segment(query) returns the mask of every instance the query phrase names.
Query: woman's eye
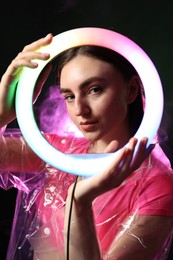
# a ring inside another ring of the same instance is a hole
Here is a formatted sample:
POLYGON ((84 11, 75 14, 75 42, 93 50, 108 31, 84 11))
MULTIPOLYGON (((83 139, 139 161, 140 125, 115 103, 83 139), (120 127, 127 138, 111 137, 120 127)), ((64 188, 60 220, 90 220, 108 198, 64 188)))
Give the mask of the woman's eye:
POLYGON ((68 102, 72 102, 74 99, 75 98, 74 95, 68 95, 64 96, 64 99, 68 102))
POLYGON ((98 86, 94 86, 96 87, 92 87, 89 92, 91 94, 98 94, 102 92, 103 91, 102 87, 98 86))

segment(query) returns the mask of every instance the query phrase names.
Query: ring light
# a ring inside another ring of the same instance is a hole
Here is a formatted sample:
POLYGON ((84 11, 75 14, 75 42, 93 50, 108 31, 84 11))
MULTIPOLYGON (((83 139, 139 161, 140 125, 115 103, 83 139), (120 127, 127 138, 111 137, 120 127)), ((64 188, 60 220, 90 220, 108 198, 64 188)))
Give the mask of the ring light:
POLYGON ((163 110, 163 94, 161 82, 157 70, 148 56, 138 45, 128 38, 120 34, 107 29, 87 27, 69 30, 54 37, 52 42, 50 45, 40 48, 39 51, 50 53, 50 59, 46 61, 37 60, 39 65, 36 69, 24 68, 24 69, 20 78, 16 92, 16 113, 19 126, 24 137, 35 153, 46 162, 52 166, 65 172, 77 175, 88 177, 101 173, 114 160, 118 152, 105 154, 65 154, 59 151, 49 144, 40 132, 34 118, 33 109, 33 94, 36 81, 39 75, 48 62, 50 61, 63 51, 64 51, 72 47, 84 45, 95 45, 105 47, 113 50, 125 57, 133 66, 138 73, 143 84, 146 98, 146 105, 144 115, 140 127, 134 136, 139 140, 144 137, 148 137, 148 145, 150 144, 158 129, 161 121, 163 110))

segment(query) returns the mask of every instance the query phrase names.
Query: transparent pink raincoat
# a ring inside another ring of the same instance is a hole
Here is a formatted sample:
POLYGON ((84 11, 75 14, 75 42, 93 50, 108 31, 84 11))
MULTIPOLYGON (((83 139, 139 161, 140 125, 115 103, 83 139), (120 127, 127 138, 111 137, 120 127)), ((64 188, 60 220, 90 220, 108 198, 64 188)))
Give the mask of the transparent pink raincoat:
MULTIPOLYGON (((33 259, 33 252, 35 252, 35 259, 52 259, 47 257, 53 253, 57 255, 57 259, 65 259, 63 253, 64 237, 63 233, 64 213, 65 204, 68 187, 74 180, 75 176, 61 172, 48 165, 34 173, 25 172, 24 166, 21 164, 21 171, 16 173, 7 171, 6 162, 1 162, 1 171, 0 180, 1 188, 6 189, 13 187, 18 188, 18 193, 14 218, 11 238, 8 251, 7 259, 33 259)), ((173 216, 173 183, 171 170, 152 155, 141 165, 141 167, 131 175, 121 186, 95 199, 93 203, 93 207, 97 232, 103 255, 108 255, 109 250, 114 239, 118 239, 129 226, 137 214, 148 215, 162 215, 173 216)), ((47 135, 48 140, 51 139, 51 143, 53 144, 64 152, 71 153, 85 152, 88 147, 88 143, 84 140, 80 138, 58 137, 55 135, 47 135)), ((8 136, 17 142, 21 144, 21 152, 26 160, 26 153, 25 144, 19 132, 14 130, 10 133, 4 134, 3 143, 3 150, 8 158, 8 146, 6 142, 8 136)), ((169 244, 172 233, 170 230, 170 236, 163 246, 161 252, 158 252, 159 257, 154 259, 164 259, 169 248, 169 244)), ((157 145, 153 153, 157 150, 157 145)))
MULTIPOLYGON (((5 154, 3 162, 0 155, 0 187, 7 190, 13 187, 17 188, 18 192, 10 242, 7 255, 7 260, 15 259, 20 260, 26 259, 43 260, 53 259, 54 260, 65 259, 64 252, 64 240, 66 239, 64 235, 64 214, 67 192, 70 185, 74 180, 75 176, 60 171, 43 162, 35 172, 28 172, 24 165, 32 162, 28 162, 27 151, 27 145, 18 129, 7 129, 3 135, 0 142, 0 152, 5 154), (16 173, 12 168, 8 170, 8 163, 12 156, 16 156, 15 145, 19 147, 18 154, 20 161, 20 168, 16 173)), ((108 192, 96 198, 93 202, 93 209, 97 234, 103 258, 104 259, 115 259, 109 256, 113 245, 133 223, 136 216, 141 215, 154 215, 169 216, 173 217, 173 176, 169 161, 162 151, 158 143, 152 153, 133 174, 126 179, 119 187, 108 192)), ((48 134, 44 134, 48 141, 59 150, 65 153, 86 153, 90 143, 83 138, 84 137, 72 135, 70 131, 64 131, 57 135, 56 133, 48 134)), ((172 230, 170 230, 170 234, 165 240, 159 252, 155 255, 154 259, 165 259, 169 250, 172 234, 172 230)), ((129 233, 129 236, 134 236, 145 249, 146 245, 141 238, 129 233)))

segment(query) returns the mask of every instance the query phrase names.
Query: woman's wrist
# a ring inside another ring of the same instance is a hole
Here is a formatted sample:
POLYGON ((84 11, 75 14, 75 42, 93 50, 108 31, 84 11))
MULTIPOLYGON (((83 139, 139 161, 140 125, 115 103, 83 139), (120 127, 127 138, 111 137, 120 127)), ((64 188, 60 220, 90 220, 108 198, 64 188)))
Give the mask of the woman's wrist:
POLYGON ((69 210, 71 202, 73 205, 73 213, 75 212, 76 217, 78 218, 82 217, 83 219, 83 214, 85 217, 86 212, 92 212, 92 201, 91 203, 85 199, 84 200, 81 198, 76 198, 74 193, 74 197, 72 199, 72 195, 71 193, 69 194, 68 192, 68 195, 66 199, 66 209, 69 210))
POLYGON ((69 239, 70 252, 71 256, 72 259, 76 259, 76 256, 81 259, 91 259, 92 256, 94 260, 95 259, 101 259, 101 256, 99 244, 95 227, 95 223, 93 214, 92 205, 87 205, 87 208, 85 204, 77 203, 74 199, 73 202, 73 207, 71 216, 70 233, 70 237, 67 237, 68 231, 67 232, 68 223, 67 225, 69 214, 68 216, 69 210, 69 201, 68 199, 66 206, 67 206, 66 211, 67 215, 66 216, 65 228, 64 233, 65 239, 69 239))

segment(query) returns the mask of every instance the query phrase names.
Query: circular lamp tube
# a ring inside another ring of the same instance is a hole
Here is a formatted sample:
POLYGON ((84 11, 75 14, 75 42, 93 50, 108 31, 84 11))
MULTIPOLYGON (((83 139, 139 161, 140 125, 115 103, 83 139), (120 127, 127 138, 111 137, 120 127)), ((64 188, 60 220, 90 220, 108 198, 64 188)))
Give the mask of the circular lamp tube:
POLYGON ((150 144, 158 129, 160 124, 163 112, 163 94, 162 85, 157 70, 149 57, 138 45, 128 38, 118 33, 107 29, 87 27, 69 30, 54 37, 52 42, 50 45, 40 48, 38 52, 46 52, 50 53, 50 59, 46 61, 37 60, 39 65, 36 69, 24 68, 16 91, 16 113, 19 126, 23 135, 27 142, 33 150, 39 157, 52 166, 65 172, 81 176, 89 177, 103 172, 115 158, 118 152, 105 154, 65 154, 51 146, 41 133, 35 121, 33 111, 33 95, 35 84, 39 75, 48 62, 49 62, 59 54, 64 51, 72 47, 84 45, 94 45, 108 48, 120 54, 124 57, 131 63, 138 73, 143 84, 146 98, 146 105, 143 118, 140 127, 134 136, 139 140, 144 137, 148 137, 148 145, 150 144))

